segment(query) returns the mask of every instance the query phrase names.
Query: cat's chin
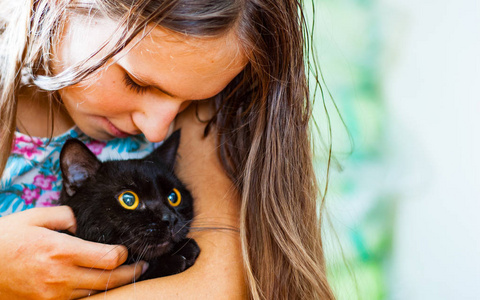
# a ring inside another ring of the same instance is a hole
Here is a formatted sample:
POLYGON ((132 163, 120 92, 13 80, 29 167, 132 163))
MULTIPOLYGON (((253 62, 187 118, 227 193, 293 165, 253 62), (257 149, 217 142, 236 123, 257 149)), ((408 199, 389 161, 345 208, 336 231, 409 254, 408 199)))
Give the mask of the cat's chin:
POLYGON ((146 245, 140 248, 136 249, 132 249, 132 254, 140 259, 145 260, 149 260, 163 255, 167 253, 171 250, 173 246, 171 242, 172 241, 167 241, 154 245, 146 245))

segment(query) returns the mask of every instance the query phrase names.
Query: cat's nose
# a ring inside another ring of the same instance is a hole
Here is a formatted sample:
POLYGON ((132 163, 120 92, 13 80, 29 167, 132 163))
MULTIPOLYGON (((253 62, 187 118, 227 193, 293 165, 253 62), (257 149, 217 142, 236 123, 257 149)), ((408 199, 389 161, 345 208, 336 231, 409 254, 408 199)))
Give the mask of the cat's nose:
POLYGON ((176 216, 175 216, 171 214, 164 214, 161 219, 164 223, 166 223, 169 229, 172 230, 176 224, 178 220, 177 220, 176 216))

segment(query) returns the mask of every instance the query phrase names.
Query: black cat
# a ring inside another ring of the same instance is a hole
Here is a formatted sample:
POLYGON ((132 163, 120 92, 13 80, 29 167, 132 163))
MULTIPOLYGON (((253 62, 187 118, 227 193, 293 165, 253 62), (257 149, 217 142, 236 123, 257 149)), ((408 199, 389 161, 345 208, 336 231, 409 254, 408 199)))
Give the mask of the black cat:
POLYGON ((149 267, 139 280, 171 275, 181 272, 193 265, 200 251, 196 242, 186 237, 193 215, 193 200, 190 193, 174 174, 173 169, 181 132, 175 131, 160 147, 143 159, 100 162, 92 152, 81 142, 75 139, 68 140, 62 149, 60 156, 60 163, 63 180, 63 188, 60 199, 61 203, 71 207, 77 220, 76 236, 86 240, 110 244, 122 244, 128 248, 129 254, 126 264, 142 260, 149 262, 149 267))

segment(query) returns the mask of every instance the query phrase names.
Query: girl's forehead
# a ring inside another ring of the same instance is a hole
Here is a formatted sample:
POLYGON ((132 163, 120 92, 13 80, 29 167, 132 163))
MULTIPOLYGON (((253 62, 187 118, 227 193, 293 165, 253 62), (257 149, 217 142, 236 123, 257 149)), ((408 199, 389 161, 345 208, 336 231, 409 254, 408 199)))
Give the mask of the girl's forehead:
MULTIPOLYGON (((217 37, 196 37, 173 32, 159 26, 148 27, 129 43, 126 48, 116 55, 106 66, 118 65, 144 85, 158 87, 181 99, 188 100, 206 99, 217 95, 244 67, 249 62, 233 29, 217 37)), ((112 47, 121 32, 116 22, 106 18, 77 19, 73 17, 64 29, 63 38, 59 44, 56 53, 56 59, 53 65, 54 72, 57 73, 80 62, 105 45, 103 49, 92 58, 92 61, 105 55, 112 47)))
MULTIPOLYGON (((170 56, 178 57, 196 55, 211 59, 223 59, 232 63, 234 68, 237 65, 245 66, 247 63, 247 59, 240 42, 234 30, 230 30, 222 35, 202 37, 183 34, 167 29, 157 25, 149 25, 132 40, 126 48, 117 55, 117 59, 129 53, 162 57, 168 52, 172 52, 170 56)), ((66 65, 71 65, 87 57, 98 50, 102 45, 106 45, 95 57, 99 57, 114 46, 115 41, 120 38, 123 30, 119 29, 117 22, 105 17, 77 17, 69 18, 69 20, 63 30, 63 36, 58 45, 62 48, 68 52, 59 54, 66 56, 59 59, 67 58, 66 65), (62 47, 65 43, 68 47, 62 47)))
POLYGON ((172 94, 179 95, 180 98, 191 99, 195 98, 200 99, 212 97, 222 90, 247 64, 247 60, 233 31, 218 37, 197 37, 187 36, 172 32, 157 26, 141 39, 132 41, 132 46, 123 53, 119 53, 118 63, 124 68, 148 83, 154 85, 166 85, 173 90, 172 94))
POLYGON ((225 69, 245 66, 247 62, 246 57, 240 43, 233 30, 221 36, 209 37, 199 37, 186 35, 170 31, 159 26, 148 29, 146 36, 142 37, 140 36, 133 40, 130 47, 125 50, 139 56, 145 55, 152 59, 156 58, 166 58, 173 59, 180 58, 187 59, 191 57, 197 59, 197 64, 220 62, 225 69))

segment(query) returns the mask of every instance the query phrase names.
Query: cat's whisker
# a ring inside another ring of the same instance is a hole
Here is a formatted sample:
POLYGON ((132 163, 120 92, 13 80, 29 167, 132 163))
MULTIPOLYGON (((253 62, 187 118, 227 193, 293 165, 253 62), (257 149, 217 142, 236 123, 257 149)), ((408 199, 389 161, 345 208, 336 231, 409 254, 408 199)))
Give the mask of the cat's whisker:
POLYGON ((200 221, 197 219, 191 222, 195 225, 194 226, 190 226, 189 229, 200 230, 225 230, 237 232, 240 232, 239 228, 231 225, 225 225, 221 222, 214 222, 209 219, 204 220, 200 220, 200 221))
POLYGON ((132 237, 126 240, 120 239, 120 244, 125 246, 126 248, 127 246, 127 250, 130 250, 131 246, 130 248, 130 244, 129 242, 133 239, 135 238, 132 237))
POLYGON ((108 289, 108 285, 110 281, 112 274, 112 272, 110 272, 107 282, 106 286, 104 292, 105 290, 105 294, 106 293, 108 289))
MULTIPOLYGON (((96 159, 94 154, 77 139, 66 143, 60 155, 60 163, 62 170, 63 188, 70 187, 70 192, 61 194, 60 203, 71 207, 77 220, 77 231, 78 237, 95 242, 120 245, 124 245, 128 252, 126 263, 136 267, 140 261, 146 260, 153 264, 147 276, 165 276, 172 272, 178 272, 178 268, 190 267, 200 250, 195 242, 185 237, 191 227, 198 228, 191 220, 183 221, 184 217, 189 219, 194 215, 192 195, 172 171, 181 134, 177 131, 149 155, 142 159, 113 160, 103 161, 96 159), (177 250, 179 245, 183 247, 181 255, 189 258, 188 266, 178 264, 177 260, 170 261, 168 255, 177 250), (164 223, 174 223, 178 222, 177 229, 170 230, 164 223), (159 269, 154 264, 158 258, 166 259, 159 269), (192 243, 191 247, 183 245, 184 241, 192 243), (174 240, 170 234, 176 235, 174 240), (174 202, 172 192, 176 197, 174 202), (77 176, 81 171, 82 177, 77 176), (177 207, 181 202, 183 206, 177 207)), ((212 227, 221 227, 207 223, 206 215, 200 215, 200 224, 212 227)), ((101 273, 104 277, 110 268, 107 266, 101 273)), ((85 282, 86 278, 79 277, 77 282, 85 282)), ((108 277, 107 288, 113 277, 108 277)), ((96 269, 98 261, 90 269, 96 269)))
POLYGON ((177 249, 177 251, 173 252, 172 255, 174 255, 181 251, 188 243, 191 239, 192 241, 192 238, 187 238, 186 237, 185 242, 182 246, 177 249))
POLYGON ((222 222, 222 220, 228 221, 232 219, 231 218, 225 217, 212 217, 208 216, 196 215, 192 221, 195 222, 201 221, 218 222, 222 222))
POLYGON ((138 258, 140 260, 142 260, 145 256, 148 251, 148 246, 146 242, 143 242, 144 245, 141 248, 143 249, 138 258))
MULTIPOLYGON (((138 265, 141 260, 141 258, 143 254, 139 256, 135 261, 135 268, 133 272, 135 273, 135 269, 136 270, 138 265)), ((133 280, 134 290, 136 287, 136 280, 135 275, 133 280)))
POLYGON ((190 231, 193 232, 205 231, 210 230, 217 230, 228 231, 238 233, 241 231, 239 229, 232 226, 233 227, 227 227, 209 226, 196 226, 194 227, 190 227, 190 231))
POLYGON ((182 227, 177 230, 179 231, 174 232, 173 235, 175 235, 182 231, 183 229, 189 225, 192 221, 191 220, 186 222, 182 225, 182 227))

